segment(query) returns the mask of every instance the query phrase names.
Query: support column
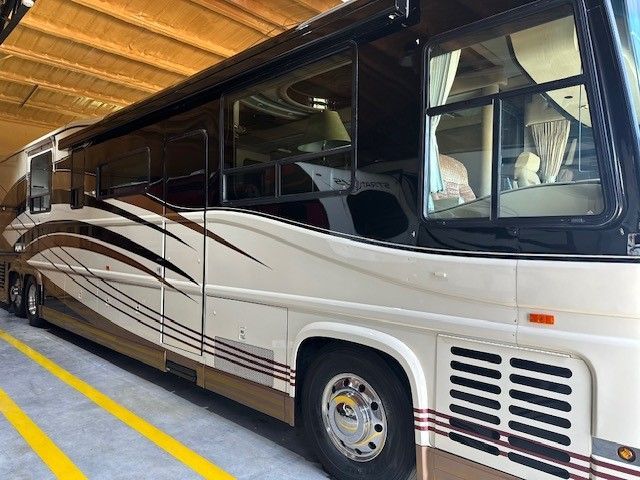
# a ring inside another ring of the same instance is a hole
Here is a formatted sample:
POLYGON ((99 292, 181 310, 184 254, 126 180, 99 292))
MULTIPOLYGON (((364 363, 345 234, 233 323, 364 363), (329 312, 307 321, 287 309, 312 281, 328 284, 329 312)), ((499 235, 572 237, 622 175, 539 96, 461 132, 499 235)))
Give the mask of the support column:
MULTIPOLYGON (((480 189, 479 196, 487 196, 491 194, 491 181, 493 157, 493 145, 494 109, 493 105, 482 107, 482 161, 481 168, 480 189)), ((483 95, 490 95, 498 93, 499 89, 498 85, 491 85, 483 89, 483 95)))

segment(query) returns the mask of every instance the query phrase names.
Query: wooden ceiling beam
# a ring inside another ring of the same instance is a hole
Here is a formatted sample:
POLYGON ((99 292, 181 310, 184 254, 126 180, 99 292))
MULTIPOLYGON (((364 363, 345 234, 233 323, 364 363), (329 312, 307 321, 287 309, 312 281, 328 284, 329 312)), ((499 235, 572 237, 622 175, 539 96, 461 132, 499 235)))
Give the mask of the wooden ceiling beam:
POLYGON ((35 101, 30 98, 25 99, 7 95, 0 93, 0 102, 3 102, 25 106, 36 109, 54 113, 60 113, 79 118, 93 116, 90 112, 79 110, 71 110, 63 108, 57 105, 48 104, 43 102, 35 101))
POLYGON ((36 126, 53 130, 61 126, 53 123, 47 122, 43 122, 39 120, 35 120, 16 115, 15 115, 0 111, 0 119, 13 123, 32 126, 36 126))
POLYGON ((215 2, 211 0, 188 0, 198 5, 238 23, 250 28, 259 33, 266 36, 274 36, 285 31, 285 26, 291 24, 291 19, 274 10, 267 7, 264 2, 253 0, 224 0, 215 2))
POLYGON ((71 62, 61 57, 33 51, 5 43, 0 46, 0 52, 55 67, 104 80, 113 83, 122 85, 148 93, 154 93, 166 87, 165 85, 155 85, 116 73, 105 70, 102 70, 91 65, 83 65, 71 62))
POLYGON ((295 2, 316 13, 322 13, 338 5, 342 0, 294 0, 295 2))
POLYGON ((55 24, 47 20, 41 19, 36 16, 29 15, 25 17, 20 24, 20 28, 26 28, 65 40, 85 45, 102 51, 117 56, 153 67, 162 70, 181 75, 185 77, 190 76, 198 72, 198 70, 191 67, 181 65, 145 53, 141 51, 135 51, 120 43, 86 34, 81 31, 55 24))
POLYGON ((212 53, 222 58, 229 58, 238 52, 210 41, 205 38, 187 34, 184 30, 176 28, 166 24, 151 20, 141 15, 141 13, 125 9, 107 0, 71 0, 72 2, 129 24, 166 37, 178 42, 183 43, 207 52, 212 53))
POLYGON ((121 107, 126 106, 136 100, 129 100, 108 95, 101 92, 81 89, 66 86, 54 83, 49 81, 45 78, 37 78, 24 75, 20 75, 9 72, 2 71, 0 75, 3 80, 30 86, 37 85, 39 88, 76 97, 87 98, 104 103, 110 104, 114 106, 121 107))

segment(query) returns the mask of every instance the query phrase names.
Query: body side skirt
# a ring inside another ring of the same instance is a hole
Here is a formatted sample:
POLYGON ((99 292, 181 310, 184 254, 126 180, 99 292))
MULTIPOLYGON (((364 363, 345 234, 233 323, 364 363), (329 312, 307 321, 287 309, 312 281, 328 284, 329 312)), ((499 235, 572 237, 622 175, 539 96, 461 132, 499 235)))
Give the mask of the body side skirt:
POLYGON ((165 361, 169 360, 194 370, 197 374, 197 385, 294 426, 294 399, 284 392, 220 371, 145 340, 113 324, 106 328, 101 324, 99 328, 96 324, 110 321, 103 320, 99 322, 96 314, 94 323, 83 322, 67 314, 46 306, 41 306, 42 317, 51 323, 160 370, 167 371, 165 361))

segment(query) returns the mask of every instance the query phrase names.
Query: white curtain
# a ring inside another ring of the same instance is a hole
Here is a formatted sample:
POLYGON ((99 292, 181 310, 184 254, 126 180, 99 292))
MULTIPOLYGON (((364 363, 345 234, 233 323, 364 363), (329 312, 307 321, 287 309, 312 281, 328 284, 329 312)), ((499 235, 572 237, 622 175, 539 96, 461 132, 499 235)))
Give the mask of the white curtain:
POLYGON ((567 146, 570 130, 570 122, 567 120, 555 120, 531 125, 531 131, 536 148, 541 160, 541 168, 539 173, 543 183, 554 183, 559 173, 567 146))
MULTIPOLYGON (((450 94, 456 75, 460 58, 460 49, 452 52, 440 55, 431 59, 430 63, 429 82, 429 104, 431 107, 444 105, 450 94)), ((428 157, 425 164, 429 170, 425 178, 428 178, 428 185, 425 185, 425 190, 428 194, 428 207, 429 211, 433 211, 433 201, 430 194, 442 191, 444 186, 440 169, 439 156, 439 150, 436 135, 436 131, 441 118, 440 116, 435 116, 428 119, 427 127, 429 146, 427 153, 428 157)))

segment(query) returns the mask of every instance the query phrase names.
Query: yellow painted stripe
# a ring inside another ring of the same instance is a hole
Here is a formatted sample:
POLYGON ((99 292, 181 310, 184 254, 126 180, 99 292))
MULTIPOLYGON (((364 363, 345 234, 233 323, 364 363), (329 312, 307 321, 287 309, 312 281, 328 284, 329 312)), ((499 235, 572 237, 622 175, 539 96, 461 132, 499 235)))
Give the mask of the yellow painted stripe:
POLYGON ((68 385, 83 394, 95 403, 146 438, 206 479, 221 480, 234 479, 231 475, 201 456, 194 452, 184 445, 148 422, 119 404, 87 383, 76 377, 24 343, 0 329, 0 338, 11 345, 25 355, 68 385))
POLYGON ((0 411, 20 434, 34 451, 50 469, 57 478, 65 480, 86 480, 85 476, 67 456, 57 446, 20 408, 1 388, 0 391, 0 411))

